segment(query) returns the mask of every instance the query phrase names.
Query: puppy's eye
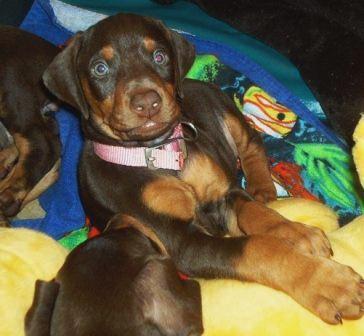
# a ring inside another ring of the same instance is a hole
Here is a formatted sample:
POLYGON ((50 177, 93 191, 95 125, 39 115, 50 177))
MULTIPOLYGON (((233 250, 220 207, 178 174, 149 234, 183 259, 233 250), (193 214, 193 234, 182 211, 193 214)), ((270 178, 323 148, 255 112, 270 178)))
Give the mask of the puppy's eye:
POLYGON ((167 63, 168 61, 168 57, 166 53, 163 50, 159 49, 158 49, 153 52, 153 59, 155 63, 159 65, 163 65, 167 63))
POLYGON ((98 77, 102 77, 106 76, 109 72, 109 68, 107 64, 103 62, 97 62, 93 67, 93 73, 98 77))

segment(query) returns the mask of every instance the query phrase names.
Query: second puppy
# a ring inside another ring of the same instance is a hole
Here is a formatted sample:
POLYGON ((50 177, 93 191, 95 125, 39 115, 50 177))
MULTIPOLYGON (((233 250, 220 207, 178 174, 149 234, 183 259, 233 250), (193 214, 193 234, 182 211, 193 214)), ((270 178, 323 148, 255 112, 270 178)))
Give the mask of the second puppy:
POLYGON ((132 219, 116 216, 112 221, 112 227, 119 227, 118 229, 109 231, 80 245, 69 256, 53 282, 37 281, 34 302, 26 317, 26 336, 70 336, 112 335, 135 336, 139 335, 152 336, 197 336, 203 333, 201 298, 199 284, 193 280, 181 280, 173 263, 159 240, 152 231, 138 226, 132 219))

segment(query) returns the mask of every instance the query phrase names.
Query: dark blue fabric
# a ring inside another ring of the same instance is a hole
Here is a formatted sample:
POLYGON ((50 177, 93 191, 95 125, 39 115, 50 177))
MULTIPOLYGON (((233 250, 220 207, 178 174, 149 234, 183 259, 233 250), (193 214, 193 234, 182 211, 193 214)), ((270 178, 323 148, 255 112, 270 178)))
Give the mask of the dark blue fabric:
MULTIPOLYGON (((15 222, 15 226, 25 226, 38 229, 56 238, 60 237, 66 233, 79 228, 84 225, 85 219, 81 204, 78 196, 77 175, 77 164, 82 144, 78 121, 70 112, 63 108, 57 114, 57 119, 59 123, 63 147, 62 156, 62 164, 60 178, 55 185, 40 197, 41 204, 47 213, 46 218, 39 220, 19 221, 15 222)), ((345 144, 312 113, 302 103, 298 98, 266 71, 246 56, 220 44, 207 41, 191 35, 185 35, 196 47, 198 53, 214 54, 224 63, 237 71, 245 74, 255 83, 273 96, 281 103, 292 109, 295 113, 322 132, 328 139, 345 149, 345 144)), ((63 44, 73 34, 57 24, 52 9, 47 0, 37 0, 21 26, 24 29, 34 33, 57 45, 63 44)))

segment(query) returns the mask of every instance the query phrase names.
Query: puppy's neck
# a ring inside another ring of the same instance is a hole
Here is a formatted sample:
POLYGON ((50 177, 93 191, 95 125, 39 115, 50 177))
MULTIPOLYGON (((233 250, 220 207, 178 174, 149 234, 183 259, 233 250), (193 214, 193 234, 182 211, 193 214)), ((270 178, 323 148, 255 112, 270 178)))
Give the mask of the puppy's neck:
POLYGON ((93 145, 94 153, 102 160, 115 164, 134 167, 146 167, 150 169, 162 169, 181 170, 186 156, 186 153, 182 129, 182 125, 178 124, 173 130, 173 132, 167 139, 163 139, 162 142, 156 141, 157 145, 153 146, 137 146, 129 147, 121 145, 111 145, 93 141, 93 145))

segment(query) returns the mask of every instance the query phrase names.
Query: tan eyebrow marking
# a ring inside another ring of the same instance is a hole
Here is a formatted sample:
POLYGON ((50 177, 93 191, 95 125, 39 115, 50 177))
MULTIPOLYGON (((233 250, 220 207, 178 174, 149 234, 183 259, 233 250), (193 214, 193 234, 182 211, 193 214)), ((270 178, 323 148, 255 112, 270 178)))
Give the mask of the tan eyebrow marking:
POLYGON ((143 43, 146 49, 147 50, 151 52, 155 50, 156 46, 156 41, 149 37, 145 37, 143 40, 143 43))
POLYGON ((101 54, 105 60, 111 60, 114 56, 114 52, 115 52, 114 48, 110 45, 105 45, 101 50, 101 54))

